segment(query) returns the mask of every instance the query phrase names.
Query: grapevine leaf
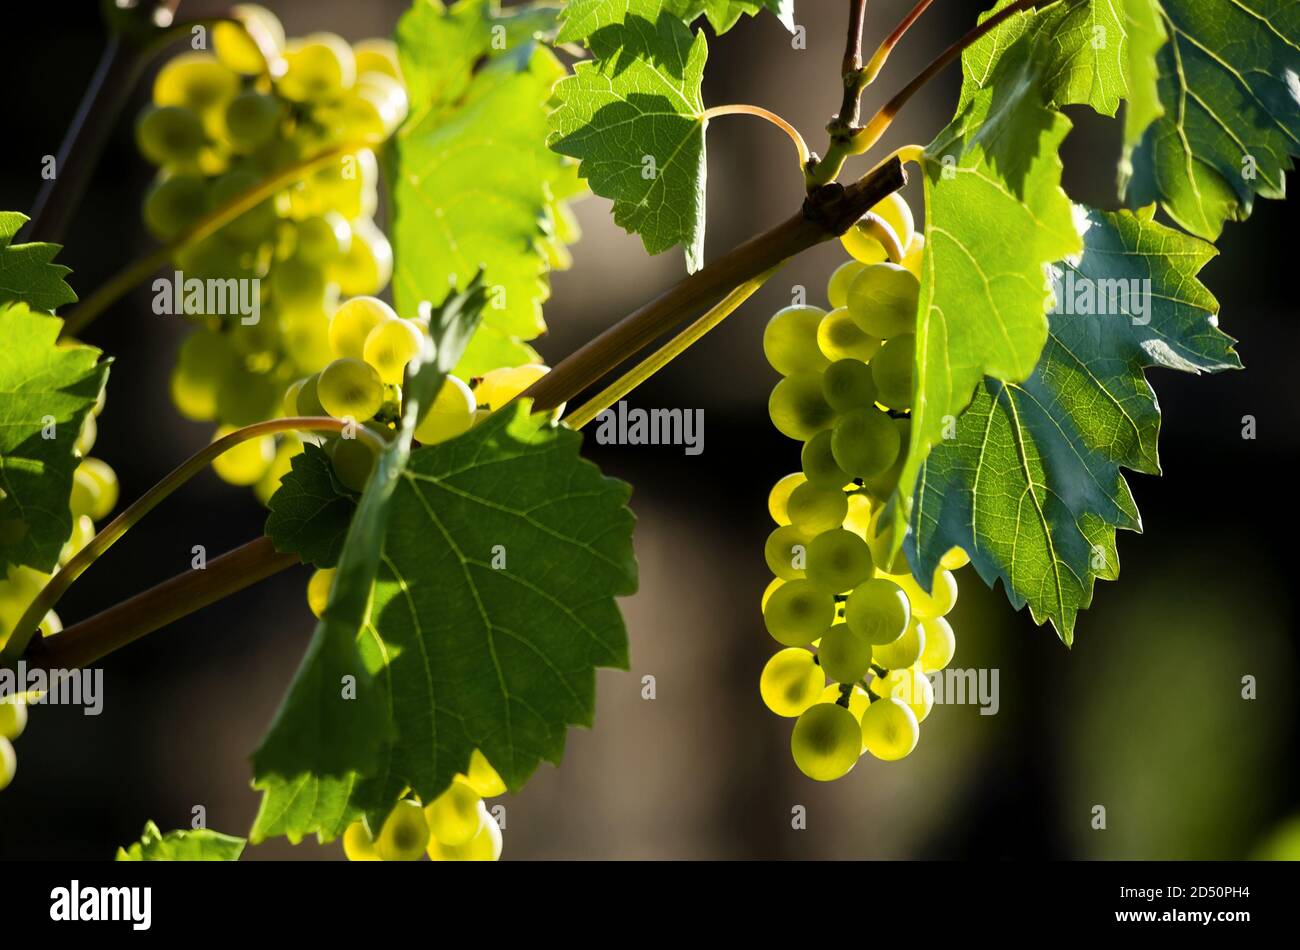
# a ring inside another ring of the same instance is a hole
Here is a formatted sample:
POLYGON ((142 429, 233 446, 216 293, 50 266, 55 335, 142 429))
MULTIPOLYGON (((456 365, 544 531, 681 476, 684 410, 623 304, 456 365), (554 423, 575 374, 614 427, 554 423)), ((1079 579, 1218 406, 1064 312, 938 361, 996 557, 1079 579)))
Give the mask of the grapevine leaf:
MULTIPOLYGON (((100 360, 100 350, 79 344, 63 345, 57 342, 63 324, 59 318, 30 310, 26 303, 0 304, 0 392, 5 396, 0 402, 0 578, 11 565, 24 565, 46 572, 54 570, 61 549, 73 530, 69 501, 77 461, 73 448, 82 424, 105 386, 110 362, 100 360)), ((0 628, 0 641, 8 632, 0 628)))
POLYGON ((340 777, 305 774, 288 781, 274 781, 267 785, 249 837, 255 845, 274 836, 285 836, 295 845, 306 835, 314 833, 322 843, 336 839, 360 813, 350 799, 359 780, 355 772, 340 777))
POLYGON ((0 303, 15 302, 25 303, 33 309, 53 312, 59 307, 76 301, 77 297, 65 280, 71 268, 51 262, 60 249, 60 245, 45 243, 12 244, 13 237, 29 219, 19 212, 0 212, 0 303))
POLYGON ((162 834, 155 823, 151 821, 146 823, 141 840, 124 848, 118 848, 115 861, 238 861, 246 844, 245 839, 222 834, 208 829, 176 830, 162 834))
MULTIPOLYGON (((737 23, 742 15, 756 16, 764 10, 770 11, 789 32, 795 32, 794 0, 664 0, 663 9, 689 24, 704 15, 718 35, 725 33, 737 23)), ((627 0, 571 0, 566 11, 567 23, 557 39, 562 42, 574 42, 584 40, 601 27, 616 20, 618 7, 627 8, 627 0)))
POLYGON ((555 91, 559 104, 551 116, 551 148, 581 161, 580 171, 596 193, 612 200, 615 221, 626 230, 640 235, 648 252, 654 255, 682 243, 690 272, 702 266, 705 225, 705 119, 700 87, 708 49, 703 34, 693 32, 663 8, 663 0, 606 0, 592 11, 594 31, 573 23, 586 24, 584 9, 570 10, 559 36, 583 34, 597 61, 578 64, 573 75, 559 82, 555 91))
POLYGON ((377 460, 347 532, 326 607, 300 667, 267 735, 253 756, 255 786, 266 789, 289 782, 305 774, 344 776, 376 769, 389 726, 384 696, 357 644, 368 623, 372 590, 381 561, 399 475, 408 461, 414 429, 478 324, 486 297, 480 273, 464 293, 451 295, 431 320, 431 339, 426 339, 425 351, 411 363, 404 392, 406 407, 398 432, 377 460))
POLYGON ((1159 18, 1154 0, 1121 0, 1126 31, 1129 37, 1126 59, 1129 87, 1124 119, 1124 152, 1121 167, 1121 179, 1131 174, 1131 153, 1151 124, 1164 113, 1164 108, 1160 101, 1157 62, 1157 53, 1167 39, 1163 23, 1159 18))
MULTIPOLYGON (((1156 48, 1157 87, 1164 114, 1151 123, 1132 151, 1124 170, 1127 200, 1132 207, 1159 201, 1164 211, 1183 228, 1206 239, 1216 239, 1226 220, 1244 220, 1250 213, 1256 193, 1268 199, 1285 197, 1285 172, 1292 168, 1291 156, 1300 153, 1300 4, 1289 0, 1153 0, 1158 21, 1136 4, 1137 16, 1148 15, 1143 49, 1156 48), (1154 28, 1158 22, 1169 40, 1161 46, 1154 28)), ((1139 99, 1139 115, 1153 113, 1150 101, 1139 99)))
POLYGON ((516 405, 498 412, 457 440, 414 451, 396 490, 372 614, 398 740, 378 781, 397 779, 428 801, 467 768, 472 751, 479 748, 512 790, 519 789, 542 759, 559 762, 569 724, 590 725, 594 712, 595 666, 627 666, 626 632, 614 598, 634 592, 636 585, 627 484, 606 477, 579 455, 580 436, 516 405))
POLYGON ((290 472, 286 473, 268 503, 269 511, 265 529, 278 551, 297 554, 302 561, 320 568, 332 568, 337 564, 352 516, 356 509, 356 496, 339 482, 327 453, 317 445, 307 444, 303 451, 292 458, 290 472))
POLYGON ((941 556, 955 544, 965 549, 986 584, 1000 578, 1017 609, 1027 603, 1036 623, 1051 620, 1064 643, 1071 644, 1077 611, 1089 605, 1095 578, 1112 579, 1118 574, 1115 529, 1141 530, 1140 518, 1120 467, 1158 475, 1159 408, 1143 371, 1153 365, 1197 374, 1241 367, 1230 338, 1217 328, 1217 303, 1195 275, 1215 252, 1211 245, 1153 221, 1154 206, 1135 213, 1078 210, 1085 248, 1053 271, 1058 302, 1047 344, 1033 374, 1021 384, 986 377, 956 427, 956 438, 937 444, 925 463, 916 490, 913 530, 905 545, 916 576, 931 578, 941 556))
POLYGON ((454 371, 464 377, 537 358, 525 342, 545 332, 542 305, 549 295, 547 247, 555 242, 556 215, 564 213, 555 191, 566 186, 566 160, 546 148, 547 104, 563 69, 551 53, 531 40, 532 34, 553 26, 553 10, 546 19, 499 13, 489 0, 466 0, 449 11, 433 0, 419 0, 398 24, 397 39, 402 68, 410 90, 412 114, 396 138, 394 181, 395 301, 400 312, 414 314, 423 301, 442 299, 449 284, 462 288, 481 266, 492 289, 492 306, 485 312, 483 326, 454 371), (505 44, 494 43, 496 26, 504 27, 505 44))
POLYGON ((1077 251, 1080 246, 1068 199, 1060 185, 1062 167, 1057 151, 1071 123, 1045 99, 1044 76, 1056 70, 1050 34, 1030 30, 1003 49, 990 68, 981 57, 997 36, 986 36, 968 51, 963 92, 957 116, 926 149, 923 159, 926 223, 918 316, 910 446, 901 473, 893 516, 896 529, 911 520, 910 504, 919 468, 948 425, 967 405, 984 375, 1015 383, 1032 374, 1047 337, 1045 267, 1077 251))

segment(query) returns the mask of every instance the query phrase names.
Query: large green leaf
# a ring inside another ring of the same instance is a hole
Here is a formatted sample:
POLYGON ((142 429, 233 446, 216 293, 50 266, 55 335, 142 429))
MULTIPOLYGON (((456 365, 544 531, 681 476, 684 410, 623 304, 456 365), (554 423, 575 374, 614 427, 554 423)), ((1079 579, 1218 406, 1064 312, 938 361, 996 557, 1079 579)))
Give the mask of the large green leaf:
POLYGON ((36 310, 53 311, 59 307, 76 301, 77 297, 65 280, 71 268, 51 262, 60 249, 60 245, 44 243, 11 244, 12 239, 29 219, 19 212, 0 212, 0 303, 21 302, 36 310))
POLYGON ((558 106, 551 116, 551 148, 581 160, 580 171, 596 193, 613 200, 615 221, 626 230, 640 235, 648 252, 656 254, 682 243, 689 271, 702 267, 705 224, 705 119, 700 87, 707 54, 706 40, 664 9, 662 0, 605 0, 591 8, 570 9, 559 36, 585 39, 597 60, 578 64, 573 75, 556 85, 558 106))
POLYGON ((115 861, 238 861, 246 844, 246 840, 206 829, 178 830, 161 833, 157 825, 151 821, 146 824, 141 840, 117 851, 115 861))
MULTIPOLYGON (((723 34, 737 23, 742 15, 755 16, 765 10, 771 11, 788 31, 794 32, 794 0, 665 0, 662 8, 688 24, 705 15, 716 33, 723 34)), ((568 42, 586 39, 599 28, 617 20, 620 9, 625 10, 631 6, 627 0, 570 0, 566 11, 567 22, 559 37, 561 41, 568 42)))
POLYGON ((921 471, 907 553, 917 577, 930 578, 941 556, 954 545, 963 547, 987 584, 1000 577, 1014 606, 1028 604, 1036 623, 1051 620, 1064 642, 1071 643, 1076 612, 1090 604, 1095 578, 1112 579, 1118 574, 1115 528, 1140 530, 1140 518, 1120 467, 1156 475, 1159 408, 1142 371, 1153 365, 1197 374, 1241 367, 1230 338, 1217 329, 1217 303, 1195 276, 1215 252, 1211 245, 1152 221, 1153 207, 1134 213, 1079 212, 1085 249, 1057 269, 1058 305, 1051 319, 1051 334, 1036 370, 1021 384, 986 378, 956 426, 956 438, 936 445, 921 471))
MULTIPOLYGON (((1255 194, 1268 198, 1285 197, 1285 174, 1292 166, 1291 155, 1300 154, 1300 4, 1292 0, 1154 0, 1157 20, 1138 4, 1130 8, 1138 16, 1148 16, 1144 44, 1148 49, 1160 43, 1152 28, 1158 24, 1169 37, 1156 56, 1159 101, 1164 113, 1150 125, 1126 162, 1127 199, 1132 207, 1157 202, 1182 227, 1209 240, 1217 237, 1226 220, 1243 220, 1250 214, 1255 194)), ((1145 95, 1138 103, 1148 116, 1153 111, 1145 95)))
POLYGON ((1131 174, 1131 153, 1149 127, 1165 111, 1159 97, 1157 54, 1167 38, 1163 24, 1158 16, 1154 0, 1122 0, 1121 10, 1128 36, 1126 63, 1129 87, 1124 116, 1124 150, 1121 168, 1121 178, 1131 174))
POLYGON ((271 781, 264 784, 264 793, 249 838, 255 845, 274 836, 284 836, 297 845, 307 834, 315 834, 321 843, 329 842, 340 836, 351 822, 362 814, 362 807, 352 800, 360 780, 355 772, 341 776, 323 776, 304 774, 288 781, 271 781))
POLYGON ((1062 167, 1057 150, 1071 125, 1050 99, 1045 77, 1058 74, 1051 33, 1027 29, 988 64, 986 51, 997 43, 996 32, 971 48, 963 61, 965 78, 958 115, 925 150, 923 161, 925 193, 925 238, 916 341, 915 378, 909 455, 901 472, 895 526, 911 521, 910 505, 917 472, 949 424, 969 403, 983 376, 1015 382, 1030 376, 1047 339, 1045 268, 1080 249, 1069 201, 1060 185, 1062 167))
MULTIPOLYGON (((82 425, 105 385, 109 368, 98 349, 78 344, 62 345, 57 342, 63 324, 59 318, 31 311, 26 304, 0 304, 0 438, 0 578, 11 565, 24 565, 48 572, 55 568, 60 550, 73 529, 69 501, 77 460, 72 449, 82 425)), ((0 629, 0 641, 9 632, 0 629)))
POLYGON ((556 215, 564 212, 556 194, 571 181, 566 160, 546 148, 547 104, 563 69, 551 53, 531 40, 531 34, 553 23, 553 11, 501 14, 490 0, 464 0, 449 11, 434 0, 419 0, 400 22, 397 31, 398 52, 410 91, 412 114, 396 138, 394 178, 395 298, 399 311, 413 316, 422 302, 441 299, 450 283, 462 288, 482 265, 492 291, 482 327, 454 371, 465 377, 537 358, 526 342, 545 331, 541 305, 549 295, 547 247, 556 243, 556 215))

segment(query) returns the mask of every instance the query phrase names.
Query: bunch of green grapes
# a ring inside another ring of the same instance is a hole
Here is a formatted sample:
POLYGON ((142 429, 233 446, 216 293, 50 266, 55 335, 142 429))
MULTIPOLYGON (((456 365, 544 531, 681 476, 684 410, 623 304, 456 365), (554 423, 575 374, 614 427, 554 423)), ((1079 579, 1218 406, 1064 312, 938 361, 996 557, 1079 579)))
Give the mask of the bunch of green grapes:
POLYGON ((506 786, 481 752, 475 750, 471 758, 468 774, 458 775, 443 793, 426 805, 413 797, 399 800, 376 834, 361 820, 353 822, 343 834, 343 848, 350 861, 413 861, 425 856, 434 861, 499 861, 503 846, 502 832, 497 821, 488 811, 484 800, 505 794, 506 786))
MULTIPOLYGON (((408 103, 392 42, 370 39, 352 46, 334 34, 320 33, 287 42, 280 22, 264 8, 243 4, 235 9, 248 30, 227 22, 215 27, 212 37, 213 53, 189 50, 167 63, 156 77, 151 104, 141 113, 136 126, 138 148, 159 170, 142 208, 146 226, 160 241, 176 240, 212 211, 297 162, 355 144, 356 148, 281 189, 204 239, 182 245, 172 261, 184 279, 258 281, 259 321, 252 323, 229 302, 207 313, 207 301, 183 304, 193 328, 182 345, 171 381, 172 400, 186 418, 238 427, 275 416, 285 387, 299 376, 320 370, 330 359, 328 324, 341 296, 377 294, 389 283, 393 249, 373 219, 378 203, 378 161, 373 149, 390 137, 406 116, 408 103)), ((256 447, 215 467, 218 474, 239 484, 260 484, 277 455, 256 447)), ((257 492, 267 498, 276 480, 266 479, 257 492)), ((296 448, 291 438, 282 457, 296 448)))
MULTIPOLYGON (((74 445, 74 452, 80 460, 74 474, 69 504, 72 521, 72 533, 60 552, 58 562, 61 567, 90 542, 96 533, 96 523, 106 518, 118 504, 119 484, 115 472, 105 461, 88 456, 96 440, 98 429, 97 419, 104 407, 104 394, 102 390, 99 398, 86 416, 74 445)), ((11 566, 0 582, 0 649, 5 644, 32 602, 50 580, 51 575, 27 566, 11 566)), ((12 743, 25 728, 27 714, 22 697, 0 697, 0 791, 11 782, 16 768, 16 759, 12 743)), ((40 631, 46 637, 62 631, 62 624, 57 614, 51 609, 40 622, 40 631)))
POLYGON ((912 752, 935 698, 927 674, 946 668, 956 648, 953 632, 945 617, 957 601, 955 571, 969 560, 959 548, 946 553, 926 592, 878 519, 896 485, 908 450, 920 250, 910 210, 901 197, 892 194, 873 210, 890 224, 907 252, 901 264, 887 261, 884 246, 857 227, 842 239, 854 258, 836 269, 828 285, 829 311, 811 306, 789 306, 771 317, 763 341, 766 359, 783 377, 771 394, 768 411, 779 432, 802 442, 801 470, 778 480, 769 497, 769 510, 777 526, 766 541, 765 558, 775 577, 763 595, 762 609, 767 632, 784 647, 767 662, 760 679, 761 698, 775 714, 796 719, 791 742, 795 764, 810 778, 826 781, 846 775, 865 751, 882 760, 897 760, 912 752))

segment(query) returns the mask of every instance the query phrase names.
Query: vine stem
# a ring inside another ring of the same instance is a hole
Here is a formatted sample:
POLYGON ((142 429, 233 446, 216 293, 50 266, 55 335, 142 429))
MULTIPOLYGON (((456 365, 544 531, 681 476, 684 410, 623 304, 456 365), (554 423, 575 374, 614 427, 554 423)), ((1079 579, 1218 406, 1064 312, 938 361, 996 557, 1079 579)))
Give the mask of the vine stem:
POLYGON ((565 424, 574 429, 580 429, 643 383, 717 326, 760 288, 779 269, 778 265, 733 289, 726 297, 658 350, 638 364, 564 419, 565 424))
POLYGON ((254 424, 231 432, 201 449, 163 478, 110 522, 54 575, 32 602, 16 625, 0 657, 0 662, 17 660, 22 655, 43 619, 77 578, 145 515, 215 459, 237 445, 254 438, 291 430, 340 431, 350 430, 378 451, 383 449, 382 439, 362 426, 343 420, 325 417, 288 417, 254 424))
POLYGON ((916 4, 894 29, 881 43, 864 68, 863 85, 869 85, 877 76, 883 67, 893 49, 911 27, 929 7, 934 0, 919 0, 916 4))
POLYGON ((746 241, 683 280, 586 343, 531 386, 521 397, 533 399, 537 411, 549 410, 569 401, 663 334, 708 308, 729 292, 802 251, 843 233, 874 205, 906 183, 906 175, 899 160, 893 157, 848 187, 832 184, 815 189, 805 200, 802 209, 787 220, 746 241))
POLYGON ((181 236, 138 259, 119 272, 90 296, 67 313, 63 329, 64 336, 78 333, 113 303, 164 265, 180 250, 207 237, 285 187, 352 152, 368 147, 365 143, 348 142, 338 145, 292 164, 244 191, 203 217, 181 236))
POLYGON ((805 141, 797 129, 781 116, 762 107, 748 104, 732 104, 721 106, 711 107, 699 116, 703 120, 728 115, 750 115, 762 118, 784 131, 794 144, 799 156, 799 163, 801 168, 807 164, 810 154, 805 141))
POLYGON ((43 669, 78 669, 94 663, 113 652, 177 620, 298 563, 297 554, 277 552, 270 538, 262 536, 207 562, 205 570, 188 570, 66 629, 55 636, 37 639, 26 652, 25 659, 40 664, 43 669))

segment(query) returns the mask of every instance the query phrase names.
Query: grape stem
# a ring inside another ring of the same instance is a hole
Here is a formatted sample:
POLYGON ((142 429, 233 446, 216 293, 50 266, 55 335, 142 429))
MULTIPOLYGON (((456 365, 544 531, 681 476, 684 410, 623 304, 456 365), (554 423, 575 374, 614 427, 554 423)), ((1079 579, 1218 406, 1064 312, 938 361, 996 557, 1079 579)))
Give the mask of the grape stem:
POLYGON ((885 64, 890 53, 910 28, 928 8, 934 0, 919 0, 916 4, 879 46, 864 68, 863 86, 869 85, 877 76, 885 64))
POLYGON ((280 190, 352 152, 368 147, 362 143, 342 143, 292 164, 237 195, 203 217, 181 236, 140 258, 119 272, 104 285, 67 313, 62 335, 72 335, 81 331, 108 307, 167 263, 181 250, 209 236, 280 190))
POLYGON ((521 395, 533 399, 537 411, 548 410, 573 399, 632 356, 681 323, 703 312, 736 288, 804 250, 844 233, 869 209, 907 182, 902 163, 893 157, 848 187, 836 183, 818 188, 805 199, 802 209, 785 221, 749 239, 641 307, 579 348, 521 395))
POLYGON ((0 657, 0 662, 11 662, 21 657, 45 616, 78 577, 146 514, 226 451, 248 440, 286 431, 304 430, 342 432, 348 430, 380 452, 385 448, 381 438, 364 427, 348 421, 326 417, 289 417, 257 423, 231 432, 201 449, 163 478, 110 522, 54 575, 32 602, 16 625, 0 657))
POLYGON ((148 42, 139 42, 136 33, 155 35, 159 23, 170 21, 180 0, 154 0, 129 11, 119 11, 115 16, 131 19, 131 32, 116 32, 111 36, 55 157, 54 177, 45 180, 34 202, 24 240, 61 243, 111 132, 131 96, 136 82, 153 50, 148 42))
POLYGON ((798 154, 799 164, 801 168, 807 165, 810 155, 806 142, 796 128, 783 118, 775 113, 758 106, 746 104, 733 104, 708 108, 699 116, 703 122, 713 118, 728 115, 752 115, 763 119, 784 131, 793 143, 798 154))

